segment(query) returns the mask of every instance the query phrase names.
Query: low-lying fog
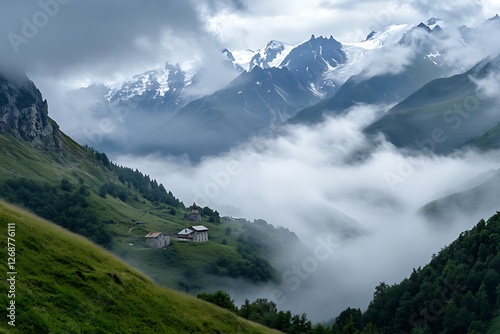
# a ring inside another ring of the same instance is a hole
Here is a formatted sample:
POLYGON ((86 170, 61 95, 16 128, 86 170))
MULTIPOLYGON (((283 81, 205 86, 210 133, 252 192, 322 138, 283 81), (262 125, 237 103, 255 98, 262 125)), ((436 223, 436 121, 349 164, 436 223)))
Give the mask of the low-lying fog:
POLYGON ((414 267, 423 266, 443 247, 458 237, 460 232, 473 226, 479 217, 487 218, 496 211, 493 207, 489 212, 476 212, 467 217, 437 224, 428 222, 417 213, 420 207, 433 200, 462 189, 465 184, 480 174, 497 168, 500 157, 495 151, 486 155, 470 151, 447 157, 403 154, 381 138, 376 140, 366 138, 360 130, 378 114, 374 107, 355 107, 345 118, 332 119, 314 128, 297 126, 288 128, 284 136, 256 140, 219 157, 209 157, 194 165, 186 159, 158 156, 120 156, 112 157, 116 163, 137 168, 162 183, 188 206, 195 200, 198 205, 214 207, 223 215, 241 216, 250 220, 261 218, 276 226, 284 226, 295 232, 305 245, 311 249, 311 256, 298 255, 294 261, 296 265, 280 273, 283 279, 283 286, 257 288, 242 295, 232 291, 237 302, 260 297, 276 300, 279 309, 291 309, 294 313, 305 312, 312 321, 326 320, 337 316, 339 312, 348 307, 366 308, 376 286, 382 281, 390 284, 398 282, 409 275, 414 267))

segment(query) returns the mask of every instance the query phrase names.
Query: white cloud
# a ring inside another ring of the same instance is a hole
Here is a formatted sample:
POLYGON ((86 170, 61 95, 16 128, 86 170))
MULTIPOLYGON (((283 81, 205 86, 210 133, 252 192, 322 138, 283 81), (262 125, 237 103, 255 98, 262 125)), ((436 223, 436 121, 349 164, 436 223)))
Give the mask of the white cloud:
POLYGON ((372 63, 368 65, 363 74, 364 77, 369 78, 377 75, 388 74, 394 75, 404 71, 407 65, 409 65, 415 57, 416 53, 414 49, 406 46, 395 45, 394 47, 386 49, 382 49, 374 54, 372 63))
MULTIPOLYGON (((179 164, 173 158, 120 156, 115 158, 119 164, 132 166, 152 175, 187 203, 195 202, 218 208, 222 214, 229 214, 224 205, 239 208, 247 219, 262 218, 275 225, 285 226, 296 232, 306 245, 313 249, 318 245, 318 237, 332 236, 337 240, 342 240, 339 248, 326 260, 318 263, 317 267, 295 292, 285 285, 281 288, 287 299, 278 307, 299 312, 305 312, 314 320, 326 320, 349 306, 365 308, 375 287, 380 281, 397 282, 411 273, 411 269, 427 263, 431 255, 456 238, 460 232, 474 225, 478 217, 495 213, 483 212, 439 226, 432 226, 416 213, 423 205, 482 172, 498 167, 498 156, 493 159, 470 153, 460 156, 445 157, 405 156, 386 143, 381 143, 375 150, 359 130, 373 119, 375 112, 365 106, 353 110, 346 118, 332 119, 312 129, 304 127, 290 128, 287 134, 275 139, 261 140, 237 149, 224 156, 207 158, 198 165, 192 165, 184 161, 179 164), (396 182, 387 175, 398 175, 396 182)), ((257 297, 272 298, 271 292, 268 288, 252 291, 257 297)), ((306 259, 299 256, 295 261, 300 266, 306 259)))
MULTIPOLYGON (((471 26, 475 26, 481 23, 484 19, 482 13, 484 1, 478 0, 457 0, 452 2, 444 0, 413 0, 408 3, 420 13, 429 17, 435 17, 443 19, 449 22, 453 22, 457 25, 465 24, 471 26)), ((490 17, 495 14, 490 13, 490 17)))
POLYGON ((327 36, 333 35, 338 41, 358 41, 363 39, 373 30, 379 31, 391 24, 415 20, 414 11, 406 6, 402 6, 395 2, 377 1, 348 2, 342 1, 326 1, 318 0, 305 2, 298 0, 272 2, 259 0, 247 3, 247 10, 238 12, 226 10, 208 14, 202 11, 206 29, 231 49, 259 48, 267 43, 270 39, 275 39, 292 44, 297 44, 310 38, 311 34, 327 36))
POLYGON ((494 71, 490 73, 485 77, 480 79, 470 76, 471 80, 477 85, 477 93, 480 98, 499 99, 498 93, 500 90, 500 73, 494 71))

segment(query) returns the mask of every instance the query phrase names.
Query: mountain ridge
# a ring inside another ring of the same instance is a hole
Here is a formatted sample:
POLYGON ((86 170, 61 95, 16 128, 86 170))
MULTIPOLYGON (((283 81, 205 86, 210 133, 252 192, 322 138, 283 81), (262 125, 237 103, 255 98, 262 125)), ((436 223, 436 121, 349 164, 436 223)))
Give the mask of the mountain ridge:
POLYGON ((469 142, 474 137, 481 135, 500 119, 488 111, 494 106, 495 100, 489 97, 483 97, 478 91, 477 81, 486 78, 489 74, 499 70, 500 55, 493 57, 486 58, 464 73, 445 78, 439 78, 428 83, 392 108, 381 118, 366 128, 365 132, 369 134, 383 133, 389 141, 397 147, 431 151, 440 154, 447 154, 469 142))
POLYGON ((58 126, 48 115, 48 104, 34 84, 25 74, 17 73, 8 75, 0 73, 0 132, 6 132, 26 141, 35 147, 46 150, 53 151, 61 148, 61 134, 58 126))

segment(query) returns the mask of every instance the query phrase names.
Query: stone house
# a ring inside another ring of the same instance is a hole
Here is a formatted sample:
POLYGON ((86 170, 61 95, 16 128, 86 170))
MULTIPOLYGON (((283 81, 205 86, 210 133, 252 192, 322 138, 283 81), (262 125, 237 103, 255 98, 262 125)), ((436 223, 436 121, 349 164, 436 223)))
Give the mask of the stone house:
POLYGON ((145 237, 145 245, 146 247, 155 248, 163 248, 167 247, 170 243, 170 238, 168 235, 164 234, 161 232, 149 232, 145 237))

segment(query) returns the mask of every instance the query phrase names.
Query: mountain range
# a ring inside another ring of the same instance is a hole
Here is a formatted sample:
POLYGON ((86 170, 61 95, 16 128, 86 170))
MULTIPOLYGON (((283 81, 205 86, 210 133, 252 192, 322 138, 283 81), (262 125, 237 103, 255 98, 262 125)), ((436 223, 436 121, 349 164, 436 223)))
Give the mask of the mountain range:
MULTIPOLYGON (((205 96, 198 96, 193 88, 204 68, 191 68, 185 71, 180 64, 173 65, 166 63, 164 67, 140 74, 114 89, 99 83, 72 92, 68 95, 73 101, 90 100, 96 102, 90 107, 95 114, 103 116, 125 109, 128 116, 119 126, 120 136, 110 135, 92 146, 112 152, 141 154, 156 153, 178 155, 187 154, 192 159, 197 160, 205 156, 224 152, 256 136, 277 132, 288 124, 312 124, 320 122, 326 117, 346 114, 353 106, 369 105, 379 109, 379 114, 386 113, 385 120, 390 121, 389 115, 405 105, 406 99, 433 80, 459 74, 464 77, 470 74, 454 63, 452 55, 467 51, 467 47, 474 47, 478 35, 497 29, 499 20, 494 17, 481 26, 474 28, 460 27, 458 37, 446 22, 433 18, 424 23, 413 25, 403 24, 390 26, 378 32, 371 32, 364 41, 353 43, 340 43, 332 37, 313 36, 305 42, 293 45, 273 40, 260 49, 238 51, 226 49, 221 50, 221 61, 233 68, 235 78, 225 87, 205 96), (143 122, 157 124, 159 128, 146 135, 137 134, 134 129, 143 122)), ((438 152, 445 153, 457 148, 466 141, 448 141, 449 147, 438 152)), ((483 134, 486 129, 468 133, 469 139, 483 134)), ((393 144, 400 145, 396 137, 383 131, 393 144)), ((368 128, 367 132, 382 128, 376 123, 368 128)), ((406 131, 401 126, 396 131, 406 131)))
MULTIPOLYGON (((48 103, 32 81, 21 73, 1 73, 0 78, 0 192, 2 197, 89 239, 107 249, 103 250, 24 211, 0 201, 0 220, 16 224, 22 233, 20 250, 27 261, 19 266, 26 275, 19 282, 24 295, 20 298, 23 324, 18 332, 80 331, 110 330, 116 321, 120 330, 149 331, 141 326, 145 322, 161 330, 179 332, 226 332, 238 327, 241 332, 270 332, 266 329, 193 299, 158 287, 150 281, 190 293, 219 288, 240 292, 250 291, 261 284, 281 284, 279 275, 296 265, 289 252, 293 249, 299 259, 314 259, 317 251, 304 246, 294 233, 261 220, 223 219, 209 207, 201 208, 202 223, 210 228, 210 242, 203 244, 177 243, 160 251, 145 249, 142 243, 145 233, 158 230, 174 235, 188 223, 184 218, 191 210, 162 185, 137 170, 112 164, 105 154, 77 143, 61 131, 48 114, 48 103), (108 251, 146 274, 148 279, 112 256, 108 251), (168 312, 167 323, 156 319, 168 312), (129 316, 130 308, 136 308, 134 317, 129 316), (152 291, 155 297, 151 298, 143 291, 152 291), (276 261, 277 254, 286 261, 276 261), (153 305, 155 313, 147 312, 153 305)), ((272 132, 290 124, 314 125, 328 117, 342 117, 359 104, 379 108, 380 117, 363 130, 376 146, 382 142, 410 154, 460 154, 459 149, 488 150, 497 148, 500 134, 496 110, 500 54, 494 53, 466 69, 451 66, 446 60, 447 49, 436 43, 446 31, 435 19, 413 26, 392 26, 383 31, 370 33, 364 41, 345 46, 332 38, 315 37, 294 47, 274 41, 252 54, 248 63, 242 63, 242 54, 225 50, 223 56, 240 74, 226 87, 207 96, 197 97, 187 94, 198 74, 185 71, 178 65, 169 65, 137 76, 117 89, 96 85, 72 93, 75 100, 96 97, 95 111, 104 114, 113 108, 130 110, 129 122, 150 113, 161 126, 141 135, 134 132, 127 152, 182 154, 189 153, 193 159, 226 151, 256 135, 272 132)), ((486 223, 482 221, 470 232, 465 232, 425 268, 417 270, 399 285, 388 286, 383 283, 376 287, 373 301, 364 315, 354 309, 340 315, 335 322, 344 333, 369 328, 372 332, 405 330, 438 332, 446 327, 451 332, 482 332, 498 323, 498 218, 497 214, 486 223), (443 299, 443 311, 439 321, 414 326, 406 321, 408 312, 421 309, 439 297, 439 285, 452 277, 471 288, 455 301, 443 299)), ((453 220, 452 210, 471 217, 497 208, 499 170, 492 170, 457 189, 422 205, 419 213, 430 222, 445 224, 453 220)), ((475 31, 462 28, 464 42, 470 41, 475 31)), ((258 320, 277 326, 278 320, 262 316, 258 320)), ((485 26, 495 25, 498 19, 492 18, 485 26)), ((336 224, 338 217, 329 216, 327 220, 336 224)))
POLYGON ((480 83, 496 75, 500 69, 500 55, 483 60, 467 72, 450 77, 437 79, 428 83, 392 108, 380 119, 375 122, 366 129, 366 133, 383 133, 390 142, 399 147, 433 151, 440 154, 449 153, 461 147, 477 136, 481 136, 494 125, 500 121, 500 115, 496 114, 497 97, 486 95, 480 90, 480 83))

